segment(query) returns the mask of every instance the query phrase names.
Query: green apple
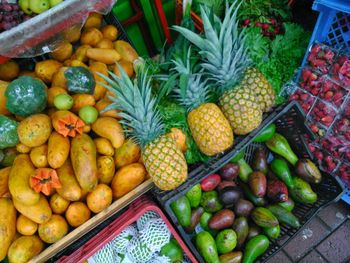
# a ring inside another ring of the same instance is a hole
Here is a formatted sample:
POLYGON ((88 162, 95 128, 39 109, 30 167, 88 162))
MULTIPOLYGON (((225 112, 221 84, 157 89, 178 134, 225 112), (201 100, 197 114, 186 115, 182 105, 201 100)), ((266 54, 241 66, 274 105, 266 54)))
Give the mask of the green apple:
POLYGON ((53 7, 61 3, 62 2, 64 1, 62 0, 49 0, 51 8, 52 7, 53 7))
POLYGON ((49 0, 29 0, 29 8, 35 13, 39 14, 49 9, 50 8, 50 4, 49 0))
POLYGON ((18 3, 21 9, 25 14, 30 15, 33 13, 31 9, 29 7, 29 0, 19 0, 19 2, 18 3))

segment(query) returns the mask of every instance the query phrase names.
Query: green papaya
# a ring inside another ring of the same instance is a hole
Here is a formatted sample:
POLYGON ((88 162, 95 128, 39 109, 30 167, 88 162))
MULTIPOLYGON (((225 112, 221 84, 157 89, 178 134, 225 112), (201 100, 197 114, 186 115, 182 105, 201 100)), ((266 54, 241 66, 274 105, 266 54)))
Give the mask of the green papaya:
POLYGON ((264 235, 265 233, 267 237, 268 236, 271 239, 275 239, 279 237, 280 233, 280 226, 279 224, 273 227, 267 228, 263 228, 264 235))
POLYGON ((201 198, 202 192, 202 190, 200 184, 197 184, 194 186, 185 194, 189 201, 192 208, 195 208, 199 206, 201 198))
POLYGON ((243 263, 252 263, 261 255, 268 249, 270 243, 268 238, 264 235, 257 235, 248 241, 245 248, 244 253, 243 259, 243 263))
POLYGON ((168 243, 161 248, 160 253, 161 256, 165 256, 169 258, 170 260, 170 262, 175 263, 182 262, 183 260, 183 255, 184 255, 183 251, 177 241, 173 238, 172 238, 169 243, 168 243))
POLYGON ((207 263, 220 263, 220 262, 216 245, 214 238, 210 235, 210 233, 206 231, 201 231, 196 237, 196 246, 200 254, 207 263))
POLYGON ((257 207, 252 211, 251 216, 252 219, 258 226, 263 227, 273 227, 279 224, 278 219, 267 209, 263 207, 257 207))
POLYGON ((278 205, 270 205, 266 208, 271 211, 273 215, 277 218, 279 222, 288 226, 290 226, 294 228, 298 228, 300 227, 300 223, 297 217, 290 212, 284 208, 278 205))
POLYGON ((264 128, 256 137, 255 136, 254 142, 265 142, 270 139, 272 138, 276 131, 276 125, 273 123, 264 128))
POLYGON ((273 152, 283 157, 290 163, 291 163, 294 167, 297 162, 298 158, 293 151, 290 146, 286 138, 282 135, 278 133, 275 133, 272 137, 272 138, 267 141, 266 142, 266 146, 273 152))
POLYGON ((191 224, 191 208, 190 203, 186 196, 183 196, 171 203, 171 208, 177 218, 180 225, 184 227, 189 227, 191 224))
POLYGON ((275 158, 271 163, 271 169, 274 174, 282 181, 285 183, 288 188, 293 186, 293 177, 289 168, 287 162, 282 159, 275 158))
POLYGON ((293 182, 294 182, 294 186, 289 189, 290 196, 292 197, 294 201, 304 204, 311 204, 316 202, 317 200, 317 195, 312 189, 309 183, 308 183, 300 178, 296 177, 294 177, 293 182))

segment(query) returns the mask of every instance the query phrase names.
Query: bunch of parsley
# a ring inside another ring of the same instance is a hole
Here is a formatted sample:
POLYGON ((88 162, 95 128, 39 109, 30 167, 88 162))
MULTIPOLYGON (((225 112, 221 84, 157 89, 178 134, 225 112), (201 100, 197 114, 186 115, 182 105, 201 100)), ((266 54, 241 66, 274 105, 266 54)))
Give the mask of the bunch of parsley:
MULTIPOLYGON (((309 42, 310 34, 303 29, 300 25, 293 23, 284 23, 283 25, 285 33, 282 35, 277 35, 275 39, 272 40, 261 35, 261 28, 246 28, 247 40, 247 44, 250 50, 250 55, 256 66, 266 77, 273 87, 277 95, 280 94, 281 89, 284 84, 292 79, 295 72, 301 64, 304 55, 309 42)), ((277 96, 277 103, 282 103, 284 98, 277 96)))

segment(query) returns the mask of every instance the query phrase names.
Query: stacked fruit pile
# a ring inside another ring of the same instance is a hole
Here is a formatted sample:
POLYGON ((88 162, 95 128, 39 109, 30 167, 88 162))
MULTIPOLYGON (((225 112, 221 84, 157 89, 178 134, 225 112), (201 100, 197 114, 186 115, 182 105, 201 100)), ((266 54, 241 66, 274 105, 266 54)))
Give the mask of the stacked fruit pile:
POLYGON ((172 210, 176 217, 178 222, 195 241, 197 250, 206 262, 253 262, 268 249, 271 240, 277 239, 280 235, 280 225, 284 224, 288 228, 300 228, 299 219, 292 212, 295 201, 302 204, 312 204, 317 201, 317 194, 312 190, 311 185, 320 183, 322 179, 320 171, 309 159, 299 159, 291 149, 285 137, 275 132, 275 128, 272 124, 256 138, 255 142, 264 142, 270 153, 266 149, 262 144, 257 147, 253 156, 251 167, 244 159, 244 154, 240 154, 219 170, 217 174, 210 175, 192 188, 183 196, 171 203, 172 210))
POLYGON ((290 97, 290 100, 297 100, 301 105, 308 117, 309 126, 314 133, 320 137, 314 142, 310 143, 310 149, 318 160, 320 166, 327 172, 337 174, 348 185, 350 185, 350 178, 346 167, 350 157, 349 124, 350 120, 348 115, 350 90, 349 85, 349 76, 348 69, 350 64, 350 60, 345 54, 340 54, 335 50, 325 45, 318 43, 313 44, 307 57, 307 61, 308 65, 302 69, 299 81, 300 87, 293 87, 293 93, 290 97))
MULTIPOLYGON (((44 243, 51 244, 59 240, 72 229, 79 226, 120 198, 135 188, 147 179, 148 175, 142 160, 140 146, 131 139, 127 139, 121 124, 118 110, 111 108, 104 109, 112 104, 113 94, 108 92, 105 87, 106 83, 101 76, 108 76, 110 70, 118 74, 122 66, 131 76, 134 74, 132 62, 139 57, 128 42, 117 40, 119 30, 113 25, 102 26, 102 16, 93 13, 87 21, 81 34, 79 47, 74 51, 71 42, 65 41, 49 56, 53 58, 36 63, 34 72, 20 71, 14 60, 0 66, 0 106, 0 166, 0 225, 5 231, 1 233, 0 244, 0 261, 8 255, 10 262, 17 262, 21 253, 24 263, 44 249, 44 243), (120 69, 115 66, 115 61, 119 61, 120 69), (2 80, 13 80, 8 82, 2 80)), ((80 40, 74 35, 74 42, 80 40)))

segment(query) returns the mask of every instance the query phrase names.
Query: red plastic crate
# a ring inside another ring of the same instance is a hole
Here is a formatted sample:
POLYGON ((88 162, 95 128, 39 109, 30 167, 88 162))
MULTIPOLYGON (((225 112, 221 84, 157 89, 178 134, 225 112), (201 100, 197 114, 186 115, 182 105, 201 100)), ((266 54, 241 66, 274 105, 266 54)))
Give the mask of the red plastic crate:
POLYGON ((152 201, 146 196, 141 196, 138 200, 131 204, 128 210, 118 218, 105 228, 97 235, 82 246, 77 250, 70 255, 62 257, 56 262, 65 263, 82 263, 90 257, 112 240, 124 229, 128 226, 136 222, 141 216, 147 212, 152 211, 156 212, 167 225, 172 235, 177 241, 183 250, 184 253, 191 262, 198 262, 193 255, 179 235, 173 227, 160 208, 152 201))

